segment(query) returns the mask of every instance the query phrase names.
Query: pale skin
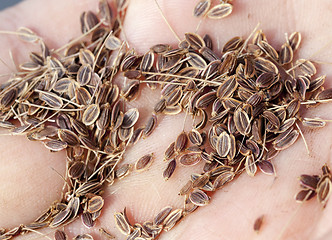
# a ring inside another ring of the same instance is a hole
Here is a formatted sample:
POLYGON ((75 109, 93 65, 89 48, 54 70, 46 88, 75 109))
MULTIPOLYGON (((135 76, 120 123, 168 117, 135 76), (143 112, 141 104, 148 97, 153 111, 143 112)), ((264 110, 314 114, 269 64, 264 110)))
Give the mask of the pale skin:
MULTIPOLYGON (((332 124, 327 124, 324 129, 310 130, 299 124, 310 150, 309 156, 303 141, 300 137, 295 144, 278 155, 274 160, 278 177, 264 175, 260 172, 253 178, 243 174, 228 185, 214 194, 209 205, 201 208, 185 218, 171 231, 162 233, 160 239, 184 240, 189 239, 308 239, 323 240, 332 234, 332 202, 328 202, 325 209, 314 199, 301 205, 294 200, 294 196, 300 189, 297 177, 303 174, 320 174, 322 165, 326 163, 332 166, 331 147, 332 124), (253 232, 253 223, 261 214, 265 214, 265 221, 259 234, 253 232)), ((162 178, 162 172, 165 164, 162 160, 164 150, 183 129, 189 130, 192 122, 189 116, 184 124, 184 115, 160 118, 158 127, 149 138, 142 140, 128 150, 124 157, 124 163, 132 163, 146 153, 154 153, 155 159, 150 169, 143 173, 134 173, 106 189, 104 194, 105 204, 102 214, 94 229, 87 229, 77 220, 63 228, 70 238, 83 233, 89 233, 99 240, 98 229, 102 227, 106 229, 119 239, 124 237, 115 229, 113 213, 127 207, 131 223, 152 220, 159 210, 166 206, 181 207, 183 199, 176 194, 194 172, 199 173, 202 165, 191 167, 180 167, 166 183, 162 178)), ((203 35, 208 32, 214 40, 214 49, 220 49, 226 41, 235 36, 247 37, 259 23, 271 44, 278 49, 285 41, 285 33, 301 32, 304 39, 296 56, 324 63, 318 66, 319 74, 327 74, 326 87, 331 87, 331 74, 332 38, 331 5, 330 1, 293 1, 235 0, 234 11, 229 17, 218 21, 204 20, 198 32, 203 35)), ((64 174, 65 168, 65 153, 50 153, 40 142, 29 142, 25 137, 5 135, 0 137, 0 227, 10 228, 22 224, 28 224, 41 214, 51 203, 60 197, 63 181, 57 173, 64 174)), ((46 2, 39 0, 27 0, 21 4, 0 13, 0 29, 14 31, 22 25, 31 28, 43 38, 50 48, 58 48, 80 35, 79 16, 82 11, 96 10, 98 0, 50 0, 46 2)), ((136 0, 130 2, 124 26, 125 34, 131 48, 135 48, 138 53, 144 53, 153 45, 159 43, 169 43, 176 47, 177 40, 163 20, 153 0, 136 0)), ((192 9, 197 1, 183 0, 158 0, 169 23, 182 40, 185 32, 194 32, 200 19, 192 17, 192 9)), ((9 55, 8 50, 12 52, 16 65, 28 59, 28 52, 38 50, 38 47, 20 42, 16 36, 0 35, 1 46, 0 57, 6 64, 0 64, 1 75, 15 71, 15 66, 9 55)), ((159 98, 159 92, 143 88, 143 92, 137 100, 130 105, 139 107, 143 121, 148 117, 159 98)), ((303 108, 303 116, 332 119, 332 104, 326 104, 308 109, 303 108)), ((27 239, 44 238, 34 233, 21 237, 27 239)), ((46 229, 41 232, 53 237, 53 230, 46 229)), ((9 76, 0 78, 3 83, 9 76)))

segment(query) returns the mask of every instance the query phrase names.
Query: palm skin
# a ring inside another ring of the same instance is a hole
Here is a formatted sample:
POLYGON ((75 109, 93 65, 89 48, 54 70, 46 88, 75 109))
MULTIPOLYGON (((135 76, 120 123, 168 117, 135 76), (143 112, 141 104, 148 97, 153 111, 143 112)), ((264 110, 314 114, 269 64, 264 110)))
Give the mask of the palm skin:
MULTIPOLYGON (((310 151, 309 156, 301 139, 288 149, 280 153, 274 160, 277 173, 276 178, 258 173, 253 179, 244 174, 214 194, 209 205, 201 208, 182 220, 174 229, 161 235, 160 239, 210 239, 328 239, 332 232, 332 206, 329 202, 324 210, 315 199, 300 205, 294 201, 294 195, 300 190, 297 177, 302 174, 320 174, 320 167, 325 163, 331 165, 331 125, 327 124, 325 128, 312 131, 301 126, 310 151), (252 229, 255 218, 265 214, 265 222, 260 233, 256 234, 252 229)), ((115 229, 113 213, 127 207, 132 223, 152 220, 154 215, 165 206, 181 207, 182 199, 177 194, 192 172, 200 172, 201 166, 185 168, 181 166, 168 181, 164 182, 161 175, 165 164, 162 160, 164 151, 170 142, 174 141, 185 125, 185 129, 190 129, 191 123, 189 119, 183 124, 184 114, 170 117, 163 117, 153 134, 129 149, 124 158, 124 163, 133 162, 146 153, 154 152, 155 160, 149 171, 138 174, 134 173, 106 189, 103 213, 94 229, 85 229, 78 220, 64 227, 70 238, 81 233, 89 233, 98 238, 98 229, 102 227, 109 230, 118 240, 124 237, 115 229)), ((226 41, 235 36, 247 37, 259 22, 271 45, 278 49, 285 41, 284 33, 301 32, 304 39, 295 57, 306 58, 319 62, 330 62, 329 58, 332 54, 330 29, 332 28, 330 8, 332 7, 328 0, 316 2, 310 1, 290 1, 238 0, 234 3, 234 12, 228 17, 218 21, 204 20, 198 33, 202 34, 209 33, 214 40, 215 49, 220 49, 226 41)), ((37 217, 55 200, 60 196, 63 181, 52 168, 63 174, 65 170, 65 153, 51 153, 38 142, 30 142, 23 137, 1 135, 0 168, 0 225, 9 228, 24 223, 29 223, 37 217)), ((80 35, 79 16, 82 11, 95 10, 97 6, 97 0, 50 0, 46 2, 39 0, 28 0, 0 14, 0 29, 14 31, 21 26, 29 27, 39 34, 51 48, 57 48, 80 35)), ((163 20, 153 0, 136 0, 130 2, 124 26, 124 30, 131 48, 135 48, 138 53, 145 53, 153 44, 162 43, 178 44, 176 39, 163 20)), ((182 0, 158 1, 167 19, 181 39, 185 32, 194 32, 199 21, 191 15, 196 1, 182 0)), ((15 67, 8 54, 8 48, 12 51, 16 63, 20 63, 28 59, 28 53, 37 47, 20 42, 15 36, 2 35, 0 56, 9 67, 1 64, 0 69, 3 74, 12 72, 15 67)), ((143 92, 136 102, 130 103, 140 109, 143 122, 148 117, 159 98, 159 92, 143 88, 143 92)), ((324 119, 332 119, 330 103, 304 110, 302 115, 310 117, 318 116, 324 119)), ((327 74, 327 88, 332 86, 329 75, 332 74, 329 64, 322 64, 318 69, 320 74, 327 74)), ((34 239, 42 237, 35 234, 28 234, 20 238, 34 239)), ((51 234, 49 228, 41 231, 51 234)), ((4 76, 1 81, 8 80, 4 76)))

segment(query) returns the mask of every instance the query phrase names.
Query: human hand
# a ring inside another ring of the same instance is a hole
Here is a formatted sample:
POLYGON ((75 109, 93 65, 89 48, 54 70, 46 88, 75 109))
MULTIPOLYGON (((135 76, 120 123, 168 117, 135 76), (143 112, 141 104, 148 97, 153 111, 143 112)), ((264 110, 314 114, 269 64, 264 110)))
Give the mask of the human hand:
MULTIPOLYGON (((303 174, 319 174, 321 166, 326 162, 331 164, 330 135, 332 128, 328 123, 324 129, 309 130, 301 126, 304 136, 308 143, 310 152, 309 157, 301 138, 288 149, 282 152, 273 160, 277 173, 276 178, 259 173, 253 178, 243 174, 213 195, 210 204, 197 210, 185 218, 171 231, 161 234, 160 239, 310 239, 326 239, 331 229, 331 206, 329 202, 323 212, 317 201, 311 200, 300 206, 294 199, 294 195, 300 190, 297 177, 303 174), (256 234, 252 228, 255 218, 265 214, 265 222, 260 233, 256 234)), ((132 223, 150 220, 165 206, 181 207, 183 199, 176 194, 194 172, 200 173, 201 165, 187 168, 179 167, 171 178, 166 183, 162 178, 162 172, 165 164, 162 160, 164 151, 183 129, 184 115, 164 116, 158 126, 150 137, 140 141, 125 153, 124 163, 132 163, 145 154, 153 152, 155 157, 154 163, 148 171, 139 174, 133 173, 108 188, 104 194, 105 205, 95 229, 85 229, 78 220, 65 227, 65 231, 71 237, 85 232, 97 237, 100 226, 107 229, 119 239, 123 238, 115 227, 113 214, 127 207, 132 223)), ((241 36, 245 38, 253 31, 258 22, 272 45, 278 48, 285 42, 284 33, 302 32, 303 41, 297 53, 298 57, 321 62, 329 62, 332 50, 329 44, 331 38, 328 29, 332 28, 328 9, 330 5, 328 1, 313 2, 277 1, 267 3, 263 0, 247 1, 234 1, 234 11, 229 17, 216 21, 205 19, 199 31, 203 36, 206 32, 215 40, 214 45, 216 49, 234 36, 241 36)), ((0 226, 9 227, 33 221, 55 200, 59 198, 63 181, 51 168, 55 169, 62 175, 65 171, 65 153, 51 153, 38 142, 31 142, 20 136, 1 136, 1 158, 0 177, 1 183, 0 226)), ((50 48, 57 48, 80 35, 79 18, 81 12, 96 8, 97 1, 61 1, 49 0, 47 4, 39 0, 28 0, 17 6, 1 13, 0 29, 14 31, 22 25, 31 28, 43 38, 50 48)), ((144 53, 153 45, 159 43, 169 43, 176 46, 177 41, 164 22, 153 0, 137 0, 130 2, 124 24, 124 28, 129 44, 139 53, 144 53)), ((199 21, 191 15, 196 1, 159 1, 165 15, 177 34, 182 38, 185 32, 194 32, 199 21)), ((1 73, 10 73, 15 66, 11 63, 7 49, 11 49, 17 64, 26 61, 33 46, 21 42, 14 36, 2 35, 1 40, 3 46, 0 56, 12 69, 1 65, 1 73)), ((139 98, 131 105, 139 108, 143 121, 149 116, 160 95, 158 90, 154 91, 144 88, 139 98)), ((324 119, 331 119, 330 103, 303 111, 303 115, 313 117, 318 116, 324 119)), ((320 73, 330 76, 332 72, 326 63, 319 67, 320 73)), ((33 234, 22 236, 29 239, 40 236, 33 234)), ((328 77, 326 83, 327 87, 332 87, 328 77)), ((49 234, 49 228, 41 231, 49 234)), ((190 121, 185 128, 190 129, 190 121)))

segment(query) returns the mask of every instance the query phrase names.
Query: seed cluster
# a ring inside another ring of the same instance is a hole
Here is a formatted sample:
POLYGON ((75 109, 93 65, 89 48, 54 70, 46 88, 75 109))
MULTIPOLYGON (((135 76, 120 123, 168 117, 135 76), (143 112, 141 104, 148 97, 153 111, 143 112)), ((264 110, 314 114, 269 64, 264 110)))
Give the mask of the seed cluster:
MULTIPOLYGON (((0 126, 9 129, 13 135, 26 135, 29 140, 40 141, 50 150, 55 152, 65 150, 67 155, 67 166, 63 196, 33 223, 0 234, 0 240, 9 239, 18 234, 47 226, 57 228, 74 220, 79 214, 86 228, 93 227, 102 210, 104 203, 102 196, 103 188, 124 177, 132 170, 140 172, 149 168, 155 159, 152 153, 140 157, 134 165, 121 163, 125 151, 144 137, 148 137, 156 127, 160 116, 184 113, 192 118, 192 128, 189 132, 182 131, 165 151, 163 177, 166 181, 172 176, 178 165, 191 166, 204 162, 200 174, 194 173, 178 194, 184 197, 184 207, 177 209, 167 206, 158 213, 152 221, 130 224, 125 210, 114 214, 116 226, 129 239, 154 239, 163 231, 168 231, 182 218, 210 201, 211 193, 221 188, 244 171, 250 176, 254 176, 259 168, 264 174, 275 175, 275 169, 271 160, 281 151, 291 146, 298 138, 301 132, 298 123, 311 128, 324 127, 325 121, 318 118, 310 119, 301 117, 299 111, 302 105, 313 105, 332 100, 332 89, 324 89, 325 76, 315 76, 316 69, 313 63, 304 59, 295 60, 293 57, 301 42, 301 34, 297 32, 291 33, 279 50, 272 48, 262 30, 254 31, 252 38, 233 37, 224 45, 221 52, 214 51, 211 36, 187 32, 178 46, 159 44, 152 46, 149 51, 141 55, 130 49, 119 37, 128 2, 118 0, 112 10, 105 0, 100 0, 98 14, 89 11, 81 14, 82 38, 55 51, 49 50, 41 38, 27 28, 20 28, 16 34, 24 41, 38 43, 41 47, 41 53, 30 53, 31 61, 20 65, 21 71, 0 87, 0 126), (136 126, 140 116, 138 108, 129 108, 126 103, 136 99, 143 84, 154 90, 160 89, 161 97, 155 104, 151 116, 144 126, 136 126), (112 80, 118 75, 124 75, 126 85, 120 89, 112 80), (19 124, 14 124, 12 120, 18 120, 19 124)), ((324 177, 301 175, 301 184, 307 188, 297 195, 296 200, 309 199, 316 192, 324 205, 327 200, 326 187, 331 188, 331 173, 324 167, 324 177)), ((194 10, 193 16, 217 19, 225 17, 232 12, 232 4, 224 2, 212 7, 210 1, 205 0, 198 3, 194 10)), ((66 240, 66 234, 58 229, 55 234, 55 240, 66 240)), ((76 236, 76 239, 93 239, 89 234, 76 236)), ((111 234, 100 228, 101 233, 111 238, 111 234)))
POLYGON ((325 164, 322 168, 322 175, 309 175, 305 174, 301 175, 299 179, 300 181, 301 187, 303 188, 295 197, 298 202, 301 202, 309 200, 314 197, 317 196, 318 201, 322 204, 323 207, 325 207, 328 200, 331 194, 332 190, 332 175, 329 167, 325 164))

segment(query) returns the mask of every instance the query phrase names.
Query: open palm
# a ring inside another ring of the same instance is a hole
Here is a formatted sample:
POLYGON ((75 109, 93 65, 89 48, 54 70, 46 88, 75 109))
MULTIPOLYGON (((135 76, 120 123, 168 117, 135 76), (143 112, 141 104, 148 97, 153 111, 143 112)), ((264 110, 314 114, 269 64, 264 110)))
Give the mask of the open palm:
MULTIPOLYGON (((294 195, 300 190, 297 177, 303 174, 320 174, 320 167, 325 163, 331 164, 332 126, 328 124, 324 129, 310 130, 301 126, 310 151, 309 156, 301 138, 290 148, 282 152, 273 160, 276 166, 277 176, 273 177, 259 173, 253 178, 244 174, 214 194, 209 205, 199 209, 185 218, 169 232, 162 233, 159 239, 207 239, 211 240, 224 239, 327 239, 332 236, 332 206, 329 202, 325 209, 314 199, 301 205, 295 202, 294 195), (265 215, 265 220, 260 233, 256 234, 253 229, 253 223, 260 215, 265 215)), ((104 194, 105 204, 102 214, 94 228, 88 230, 78 220, 64 227, 66 233, 71 237, 87 232, 98 239, 98 228, 106 229, 119 239, 124 238, 115 227, 113 214, 127 208, 131 223, 151 220, 165 206, 181 207, 183 198, 177 194, 189 178, 191 173, 200 173, 201 165, 193 167, 179 167, 166 183, 161 176, 166 163, 162 159, 165 150, 183 129, 190 129, 190 121, 180 114, 173 116, 164 116, 151 136, 140 141, 129 149, 124 158, 124 163, 133 163, 144 154, 153 153, 155 159, 149 170, 141 173, 133 173, 106 189, 104 194)), ((202 35, 207 33, 214 39, 214 49, 220 50, 229 39, 235 36, 247 37, 259 22, 269 41, 277 50, 285 41, 285 33, 302 32, 303 41, 296 57, 305 58, 318 62, 325 62, 318 68, 319 73, 327 75, 327 87, 331 87, 329 58, 332 54, 331 13, 332 4, 327 0, 321 1, 291 1, 238 0, 234 3, 234 11, 229 17, 216 21, 205 19, 201 25, 198 33, 202 35)), ((56 172, 65 173, 65 153, 51 153, 38 142, 30 142, 25 137, 3 135, 0 139, 0 226, 8 228, 31 222, 43 212, 52 202, 60 197, 63 181, 56 172)), ((0 29, 14 31, 21 26, 29 27, 39 34, 51 48, 55 49, 80 35, 79 16, 81 12, 96 9, 98 0, 50 0, 46 2, 39 0, 27 0, 21 4, 0 13, 0 29)), ((136 0, 130 2, 124 24, 124 32, 131 48, 135 48, 138 53, 144 53, 154 44, 161 43, 178 44, 177 40, 164 22, 154 0, 136 0)), ((185 32, 194 32, 200 20, 192 16, 192 11, 197 1, 181 0, 158 1, 173 30, 183 39, 185 32)), ((0 39, 1 45, 0 57, 6 64, 0 66, 1 73, 6 74, 15 71, 15 67, 8 53, 10 49, 17 64, 28 59, 28 52, 37 50, 35 46, 22 43, 15 36, 1 35, 0 39)), ((152 91, 147 88, 143 88, 139 98, 130 105, 139 108, 143 123, 153 110, 153 107, 160 97, 159 89, 152 91)), ((310 117, 318 116, 324 119, 332 119, 332 108, 329 103, 314 108, 304 109, 301 114, 310 117)), ((22 237, 32 239, 42 237, 32 233, 22 237)), ((43 229, 44 234, 51 234, 51 229, 43 229)), ((7 80, 6 76, 1 78, 2 83, 7 80)))

